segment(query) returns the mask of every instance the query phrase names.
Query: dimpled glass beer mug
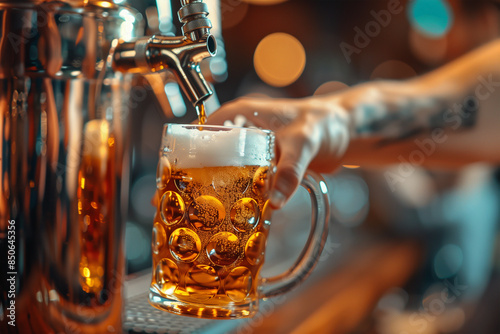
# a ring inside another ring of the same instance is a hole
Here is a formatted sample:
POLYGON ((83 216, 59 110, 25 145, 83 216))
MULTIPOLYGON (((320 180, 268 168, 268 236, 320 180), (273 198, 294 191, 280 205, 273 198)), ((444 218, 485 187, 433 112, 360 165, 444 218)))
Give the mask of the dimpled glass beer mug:
POLYGON ((152 235, 153 270, 149 296, 150 303, 157 308, 177 314, 203 318, 224 319, 250 317, 258 311, 258 300, 282 294, 298 284, 310 273, 318 259, 326 239, 329 209, 325 183, 319 176, 308 173, 301 184, 309 192, 312 203, 312 228, 304 249, 292 268, 279 276, 268 278, 260 277, 272 211, 269 205, 269 195, 275 167, 273 132, 257 129, 196 125, 166 124, 164 129, 157 172, 157 208, 152 235))

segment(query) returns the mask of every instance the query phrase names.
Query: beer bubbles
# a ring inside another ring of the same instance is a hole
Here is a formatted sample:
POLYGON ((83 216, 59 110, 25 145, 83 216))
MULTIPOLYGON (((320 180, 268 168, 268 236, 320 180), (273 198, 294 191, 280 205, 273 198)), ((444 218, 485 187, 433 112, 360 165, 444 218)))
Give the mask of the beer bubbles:
POLYGON ((235 203, 232 208, 230 213, 231 221, 234 227, 240 232, 247 232, 253 229, 257 224, 259 220, 259 208, 257 203, 254 199, 250 198, 243 198, 235 203))
POLYGON ((213 236, 206 247, 206 251, 209 258, 212 263, 216 265, 223 266, 229 265, 235 262, 238 258, 240 254, 240 245, 239 240, 237 236, 229 232, 220 232, 213 236))
POLYGON ((269 166, 262 166, 260 167, 259 167, 254 175, 253 179, 252 188, 254 193, 259 196, 266 196, 269 189, 269 179, 268 175, 269 171, 269 166))
POLYGON ((196 227, 199 230, 207 231, 215 228, 221 224, 225 217, 225 211, 224 207, 220 201, 214 197, 205 195, 206 196, 200 196, 194 200, 191 204, 189 208, 189 219, 192 225, 196 227))
POLYGON ((201 250, 201 242, 197 234, 193 231, 187 228, 179 228, 172 233, 169 240, 170 250, 173 257, 180 261, 187 262, 191 262, 195 260, 198 256, 201 250))
POLYGON ((164 145, 171 148, 168 152, 163 151, 158 164, 156 193, 159 200, 152 237, 152 252, 154 272, 150 298, 151 303, 161 309, 175 309, 175 312, 199 317, 228 318, 229 310, 225 307, 232 304, 236 313, 248 315, 246 308, 250 303, 256 303, 257 295, 258 274, 264 261, 264 250, 268 228, 265 205, 268 201, 270 177, 273 173, 270 160, 272 156, 265 148, 269 148, 270 134, 253 129, 243 137, 234 129, 209 131, 210 126, 188 126, 183 128, 172 126, 174 141, 165 140, 164 145), (245 154, 241 154, 241 144, 237 142, 245 138, 245 154))

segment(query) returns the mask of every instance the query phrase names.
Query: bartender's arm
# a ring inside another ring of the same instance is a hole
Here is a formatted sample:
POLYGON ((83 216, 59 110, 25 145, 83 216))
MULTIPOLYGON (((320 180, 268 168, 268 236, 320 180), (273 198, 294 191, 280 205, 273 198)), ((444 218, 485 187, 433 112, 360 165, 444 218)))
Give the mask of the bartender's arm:
POLYGON ((276 178, 271 201, 275 208, 282 207, 296 189, 307 168, 322 173, 332 172, 341 164, 351 164, 369 166, 408 162, 428 167, 458 167, 468 163, 482 161, 496 164, 500 162, 500 41, 494 41, 428 74, 406 81, 378 81, 362 84, 335 94, 297 99, 259 99, 241 98, 224 105, 208 119, 210 124, 221 124, 240 115, 245 117, 247 124, 275 130, 279 153, 276 178))

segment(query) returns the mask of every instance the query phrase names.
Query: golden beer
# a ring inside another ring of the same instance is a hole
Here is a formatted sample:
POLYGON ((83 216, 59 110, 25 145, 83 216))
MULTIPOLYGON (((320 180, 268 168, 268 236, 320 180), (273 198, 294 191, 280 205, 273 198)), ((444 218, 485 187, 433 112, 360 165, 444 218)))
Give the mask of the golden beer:
POLYGON ((89 294, 96 300, 101 300, 101 293, 105 286, 105 277, 110 274, 106 272, 106 256, 108 247, 113 243, 113 236, 108 231, 113 228, 114 221, 112 204, 116 194, 116 188, 113 181, 115 177, 113 173, 114 165, 115 143, 107 121, 99 120, 91 120, 85 125, 83 152, 80 169, 78 175, 78 188, 77 192, 78 200, 80 254, 79 269, 80 275, 79 279, 82 290, 89 294))
POLYGON ((274 135, 271 131, 223 126, 167 124, 164 128, 157 172, 156 195, 157 208, 152 232, 152 248, 153 264, 149 300, 154 307, 177 314, 212 319, 223 319, 249 317, 257 313, 259 299, 273 297, 288 291, 306 278, 318 260, 327 235, 328 212, 326 186, 320 177, 308 174, 301 184, 309 193, 312 201, 312 229, 304 250, 292 268, 283 274, 269 278, 262 278, 260 273, 264 260, 265 248, 270 226, 269 194, 275 166, 274 135))
POLYGON ((229 318, 239 304, 245 307, 241 316, 250 316, 247 306, 257 299, 257 284, 260 270, 264 260, 264 251, 269 225, 266 216, 266 208, 269 179, 269 166, 228 166, 180 169, 171 168, 167 157, 161 157, 158 167, 157 188, 157 198, 158 202, 152 238, 153 260, 153 273, 151 289, 151 299, 155 306, 162 308, 163 298, 183 302, 169 307, 180 314, 218 318, 229 318), (203 303, 201 307, 184 306, 188 305, 203 303))

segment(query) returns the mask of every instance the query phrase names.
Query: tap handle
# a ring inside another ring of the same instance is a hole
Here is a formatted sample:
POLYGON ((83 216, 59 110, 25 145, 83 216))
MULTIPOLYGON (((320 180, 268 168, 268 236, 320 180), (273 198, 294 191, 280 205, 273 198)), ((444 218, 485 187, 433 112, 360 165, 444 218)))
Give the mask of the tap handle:
POLYGON ((181 0, 182 6, 178 12, 178 16, 181 23, 183 22, 182 31, 185 36, 193 41, 197 41, 205 38, 210 34, 210 30, 212 27, 211 21, 209 20, 207 16, 209 13, 207 4, 199 0, 195 0, 191 1, 181 0))

